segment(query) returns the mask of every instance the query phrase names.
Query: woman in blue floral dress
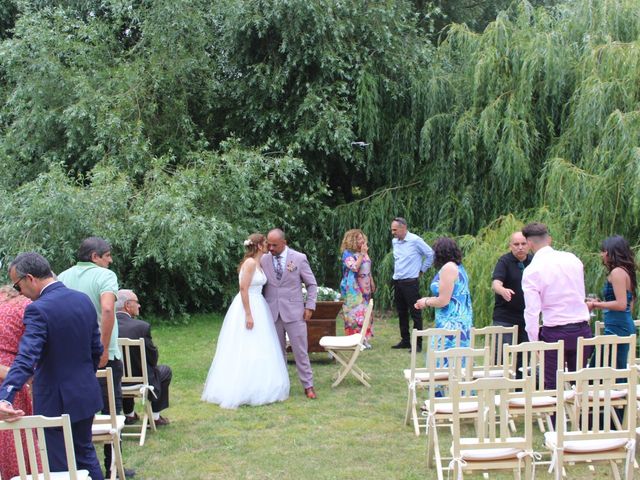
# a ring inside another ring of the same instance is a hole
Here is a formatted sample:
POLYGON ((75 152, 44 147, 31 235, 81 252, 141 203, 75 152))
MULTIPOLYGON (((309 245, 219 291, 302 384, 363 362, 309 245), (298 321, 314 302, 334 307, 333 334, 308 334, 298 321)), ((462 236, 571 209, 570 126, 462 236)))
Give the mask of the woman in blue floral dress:
MULTIPOLYGON (((470 336, 470 330, 473 322, 472 304, 467 272, 461 263, 462 253, 454 239, 446 237, 440 237, 432 244, 435 256, 434 266, 439 269, 431 284, 432 297, 425 297, 418 300, 414 308, 421 309, 428 307, 435 307, 435 328, 443 328, 461 331, 461 337, 460 346, 469 346, 470 336)), ((446 339, 445 348, 451 348, 455 346, 455 339, 446 339)))
MULTIPOLYGON (((371 261, 368 255, 367 238, 360 229, 353 229, 346 232, 341 245, 342 257, 341 261, 343 277, 340 285, 340 289, 343 301, 343 313, 345 325, 345 334, 350 335, 361 331, 366 311, 372 294, 375 290, 375 284, 371 272, 371 261)), ((372 324, 365 333, 365 347, 371 348, 368 341, 372 334, 372 324)))

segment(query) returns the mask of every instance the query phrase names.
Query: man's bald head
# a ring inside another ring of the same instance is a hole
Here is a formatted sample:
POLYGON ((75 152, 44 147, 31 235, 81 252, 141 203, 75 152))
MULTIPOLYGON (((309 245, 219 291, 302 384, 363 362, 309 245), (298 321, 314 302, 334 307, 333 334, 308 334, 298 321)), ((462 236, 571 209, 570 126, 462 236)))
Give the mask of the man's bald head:
POLYGON ((511 252, 519 261, 523 261, 526 259, 529 249, 527 241, 521 231, 517 231, 512 234, 510 239, 509 246, 511 252))
POLYGON ((267 236, 267 243, 269 251, 272 255, 280 255, 284 250, 286 246, 286 239, 284 231, 278 228, 270 230, 267 236))

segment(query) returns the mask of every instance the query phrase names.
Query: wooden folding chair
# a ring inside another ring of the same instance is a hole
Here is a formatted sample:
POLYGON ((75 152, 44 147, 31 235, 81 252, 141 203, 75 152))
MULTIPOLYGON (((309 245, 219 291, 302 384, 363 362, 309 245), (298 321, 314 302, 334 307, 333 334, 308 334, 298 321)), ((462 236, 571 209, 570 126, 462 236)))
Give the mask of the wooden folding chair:
POLYGON ((122 435, 124 437, 139 437, 139 445, 143 446, 146 438, 147 426, 150 425, 153 431, 157 431, 153 415, 150 394, 153 395, 154 388, 149 382, 148 377, 145 344, 143 338, 137 339, 119 338, 118 343, 123 353, 123 362, 124 368, 122 380, 122 392, 123 398, 127 398, 140 399, 143 409, 142 420, 139 432, 136 425, 127 426, 122 435), (132 367, 132 354, 137 348, 140 358, 141 374, 134 374, 132 367), (130 428, 137 430, 134 432, 125 431, 130 428))
POLYGON ((0 421, 0 430, 13 430, 16 455, 18 462, 19 476, 12 479, 30 480, 33 478, 54 479, 85 480, 90 478, 88 470, 77 470, 70 418, 68 414, 64 414, 59 417, 25 416, 13 422, 0 421), (44 428, 61 428, 63 433, 65 452, 68 468, 67 472, 59 472, 51 473, 48 460, 46 440, 44 428), (26 439, 27 448, 26 455, 23 446, 23 438, 26 439), (30 468, 31 474, 27 474, 27 462, 30 468), (38 458, 36 451, 39 455, 41 468, 38 467, 38 458), (37 446, 35 441, 37 436, 37 446))
MULTIPOLYGON (((604 321, 596 321, 594 328, 594 335, 599 336, 604 335, 604 327, 605 329, 604 321)), ((640 319, 635 319, 634 323, 636 331, 636 341, 640 338, 640 319)), ((636 343, 635 352, 636 363, 638 364, 640 361, 640 346, 636 343)))
MULTIPOLYGON (((503 376, 504 353, 503 351, 505 344, 512 345, 517 344, 518 332, 518 325, 511 326, 513 327, 497 326, 489 326, 481 328, 472 327, 470 331, 470 346, 473 348, 489 348, 489 375, 495 377, 499 377, 503 376), (505 335, 511 335, 510 343, 505 341, 505 335)), ((508 366, 511 372, 515 367, 515 357, 512 364, 508 366)))
POLYGON ((501 377, 486 377, 467 382, 452 382, 451 386, 453 411, 452 418, 452 439, 450 452, 451 458, 438 454, 439 462, 437 466, 439 479, 443 479, 443 471, 453 471, 455 479, 463 479, 463 472, 482 471, 486 475, 488 470, 514 470, 514 478, 521 478, 522 463, 525 467, 525 479, 530 480, 533 476, 534 457, 539 458, 538 454, 533 451, 533 435, 531 402, 532 378, 528 377, 518 380, 501 377), (471 396, 477 403, 478 426, 474 436, 462 436, 461 423, 463 410, 462 406, 471 396), (521 408, 524 419, 524 436, 512 437, 509 428, 509 413, 511 401, 522 398, 525 400, 521 408), (445 467, 441 459, 451 460, 445 467))
POLYGON ((368 306, 360 333, 344 336, 325 336, 320 339, 320 344, 341 366, 336 379, 332 385, 333 388, 340 384, 349 373, 350 373, 362 383, 366 386, 370 387, 368 381, 371 377, 355 363, 361 351, 365 349, 364 345, 365 335, 370 323, 373 309, 373 300, 370 299, 368 306))
MULTIPOLYGON (((545 432, 544 422, 546 421, 548 431, 554 431, 552 415, 556 413, 557 389, 546 389, 544 383, 545 359, 545 352, 555 351, 557 355, 557 366, 564 366, 564 340, 553 343, 549 343, 540 341, 524 343, 505 347, 504 353, 507 358, 504 367, 504 377, 510 376, 515 377, 515 372, 510 371, 510 367, 520 353, 522 360, 522 378, 532 378, 531 392, 532 415, 536 418, 540 432, 545 432)), ((524 405, 526 399, 515 396, 510 402, 511 414, 514 418, 520 415, 519 407, 524 405)), ((565 395, 563 391, 563 399, 572 395, 571 391, 565 395)))
MULTIPOLYGON (((593 368, 608 367, 616 369, 616 364, 618 351, 622 345, 626 346, 628 351, 627 362, 627 367, 635 366, 636 362, 635 353, 636 335, 625 337, 614 335, 601 335, 590 338, 579 337, 577 344, 577 366, 583 365, 584 357, 586 351, 588 347, 593 347, 593 350, 588 367, 593 368)), ((624 389, 615 389, 612 393, 614 407, 621 409, 626 403, 625 398, 628 392, 624 389)), ((612 418, 617 428, 621 428, 619 417, 615 414, 612 418)), ((567 402, 573 402, 573 398, 568 398, 567 402)))
POLYGON ((107 387, 109 414, 96 414, 92 426, 92 440, 94 444, 110 444, 112 451, 112 460, 110 468, 111 474, 111 480, 115 480, 117 473, 117 477, 124 480, 125 476, 120 442, 120 438, 124 425, 125 419, 124 415, 117 415, 116 410, 112 371, 110 367, 96 372, 97 379, 105 378, 107 387))
MULTIPOLYGON (((478 368, 483 369, 488 377, 489 355, 489 348, 474 349, 467 347, 460 347, 437 351, 432 351, 428 357, 429 375, 427 386, 427 398, 422 408, 422 415, 426 417, 427 453, 427 466, 431 467, 434 454, 436 463, 440 462, 440 450, 438 446, 438 427, 451 428, 453 405, 450 392, 450 386, 461 381, 471 381, 478 368), (446 372, 448 383, 444 386, 438 372, 446 372)), ((478 420, 478 403, 474 396, 471 395, 458 405, 458 418, 478 420)), ((441 471, 437 474, 441 480, 441 471)))
MULTIPOLYGON (((553 453, 549 473, 554 472, 555 480, 561 480, 564 465, 579 462, 605 462, 611 466, 615 479, 621 479, 616 462, 624 462, 624 478, 629 480, 633 478, 635 447, 635 437, 636 415, 625 415, 623 423, 618 422, 619 428, 612 427, 612 419, 617 418, 616 407, 621 400, 616 393, 621 390, 636 391, 637 373, 632 369, 618 370, 608 367, 586 368, 573 372, 557 371, 557 385, 562 387, 567 381, 575 385, 575 401, 570 404, 563 402, 557 402, 557 419, 564 418, 566 407, 574 410, 573 417, 579 420, 570 428, 565 422, 557 421, 556 432, 548 432, 544 434, 545 446, 553 453)), ((625 394, 622 398, 624 403, 623 408, 628 409, 635 408, 635 396, 625 394)))
MULTIPOLYGON (((411 351, 410 368, 402 371, 408 387, 408 394, 405 418, 405 426, 412 419, 414 429, 416 436, 419 436, 421 426, 417 410, 418 408, 417 392, 426 388, 429 379, 428 360, 431 351, 444 350, 446 339, 455 340, 455 346, 459 348, 461 334, 460 330, 452 330, 437 328, 431 328, 424 330, 413 330, 411 340, 411 351), (417 353, 418 338, 422 338, 422 344, 424 348, 424 354, 417 353), (418 365, 418 359, 425 360, 418 365)), ((443 386, 447 384, 448 378, 448 372, 444 370, 436 373, 443 386)))

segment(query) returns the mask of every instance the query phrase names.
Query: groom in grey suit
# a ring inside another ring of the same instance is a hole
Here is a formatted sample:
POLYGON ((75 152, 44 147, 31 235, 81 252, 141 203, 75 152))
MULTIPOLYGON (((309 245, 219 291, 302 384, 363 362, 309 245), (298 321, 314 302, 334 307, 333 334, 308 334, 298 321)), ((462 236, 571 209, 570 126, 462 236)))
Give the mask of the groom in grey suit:
POLYGON ((267 239, 269 254, 263 255, 261 262, 261 266, 267 277, 267 283, 264 288, 264 296, 271 310, 279 340, 286 360, 285 331, 288 335, 294 356, 299 377, 308 398, 315 399, 316 395, 313 385, 313 377, 308 352, 307 327, 306 323, 311 317, 316 305, 317 289, 316 280, 305 255, 288 247, 286 241, 284 232, 279 229, 273 229, 268 234, 267 239), (307 288, 307 299, 305 305, 302 292, 302 282, 307 288))

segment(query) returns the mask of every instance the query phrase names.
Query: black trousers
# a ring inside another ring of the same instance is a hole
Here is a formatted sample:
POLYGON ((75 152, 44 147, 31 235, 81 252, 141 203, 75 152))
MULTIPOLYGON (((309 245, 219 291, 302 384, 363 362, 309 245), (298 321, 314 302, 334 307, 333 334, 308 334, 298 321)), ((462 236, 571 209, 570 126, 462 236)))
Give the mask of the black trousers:
MULTIPOLYGON (((394 280, 394 297, 399 320, 399 324, 401 341, 409 346, 411 337, 409 326, 409 314, 413 320, 413 327, 421 331, 423 327, 422 315, 421 311, 414 308, 415 302, 420 298, 419 287, 419 280, 417 279, 394 280)), ((418 344, 421 345, 421 338, 418 338, 418 344)))
MULTIPOLYGON (((161 385, 160 392, 154 391, 154 393, 159 396, 154 398, 154 394, 150 394, 152 406, 152 410, 155 414, 169 407, 169 388, 172 377, 172 371, 170 367, 166 365, 158 365, 156 369, 161 385)), ((134 398, 129 397, 123 399, 123 408, 125 413, 133 413, 135 400, 134 398)))
MULTIPOLYGON (((121 388, 123 372, 123 364, 121 360, 116 359, 108 361, 104 368, 112 368, 116 414, 121 414, 123 406, 122 392, 121 388)), ((103 397, 103 406, 102 414, 110 414, 107 393, 106 380, 100 378, 100 385, 102 389, 103 397)), ((112 451, 111 445, 108 444, 104 446, 104 463, 106 471, 111 471, 112 451)))

